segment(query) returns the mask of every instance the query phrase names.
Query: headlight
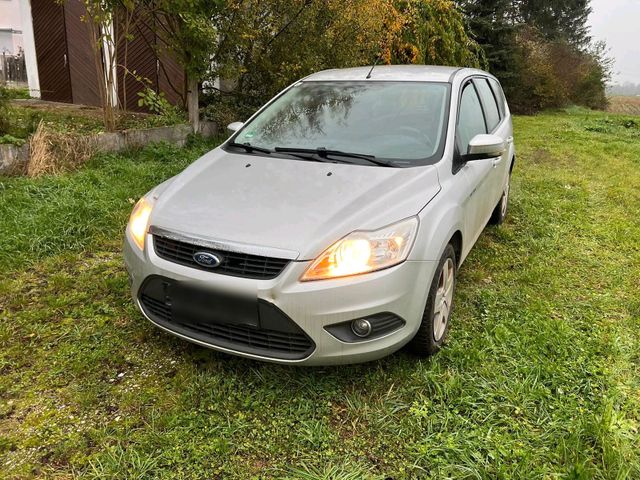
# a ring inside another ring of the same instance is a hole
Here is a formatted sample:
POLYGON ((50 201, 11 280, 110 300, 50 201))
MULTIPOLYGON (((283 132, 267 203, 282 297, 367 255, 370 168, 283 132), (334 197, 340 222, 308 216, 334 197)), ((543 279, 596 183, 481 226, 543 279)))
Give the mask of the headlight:
POLYGON ((414 241, 418 226, 418 217, 413 217, 375 231, 356 231, 348 235, 334 244, 322 253, 309 267, 301 277, 301 281, 308 281, 334 278, 372 272, 393 266, 406 260, 414 241))
POLYGON ((148 197, 142 197, 136 204, 131 214, 128 226, 130 232, 133 239, 139 248, 143 250, 148 227, 149 218, 152 210, 152 204, 148 197))

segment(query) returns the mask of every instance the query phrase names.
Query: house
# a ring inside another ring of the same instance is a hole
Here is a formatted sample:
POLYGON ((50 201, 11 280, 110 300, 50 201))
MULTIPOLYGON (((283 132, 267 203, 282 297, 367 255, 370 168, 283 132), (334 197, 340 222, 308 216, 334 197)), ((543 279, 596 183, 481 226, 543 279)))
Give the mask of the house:
POLYGON ((0 0, 0 83, 8 82, 13 85, 22 86, 26 85, 26 75, 23 51, 23 40, 20 11, 19 0, 0 0))
MULTIPOLYGON (((101 101, 98 79, 99 71, 93 49, 96 42, 92 39, 89 26, 84 19, 86 9, 82 0, 11 0, 12 3, 19 3, 22 23, 22 31, 29 86, 32 95, 50 101, 99 106, 101 101)), ((184 71, 168 53, 157 53, 157 36, 153 30, 153 21, 134 22, 129 30, 130 35, 126 35, 124 26, 119 23, 110 26, 117 41, 116 62, 109 62, 108 49, 101 49, 100 59, 102 66, 115 65, 115 76, 117 80, 113 93, 119 105, 128 110, 143 110, 138 105, 138 93, 148 86, 158 93, 162 92, 171 103, 183 105, 186 100, 186 87, 184 71)))
POLYGON ((0 0, 0 55, 18 55, 23 48, 22 35, 22 27, 19 4, 20 0, 0 0))

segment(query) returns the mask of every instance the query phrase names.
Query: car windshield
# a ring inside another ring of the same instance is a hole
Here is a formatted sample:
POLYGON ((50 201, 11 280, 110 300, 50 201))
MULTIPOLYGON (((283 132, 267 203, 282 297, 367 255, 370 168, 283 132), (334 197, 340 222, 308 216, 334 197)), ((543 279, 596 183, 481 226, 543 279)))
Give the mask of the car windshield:
POLYGON ((323 149, 368 155, 406 165, 429 163, 442 153, 450 85, 445 83, 426 82, 329 82, 308 81, 297 84, 272 102, 255 118, 241 129, 233 139, 235 143, 270 149, 323 149))

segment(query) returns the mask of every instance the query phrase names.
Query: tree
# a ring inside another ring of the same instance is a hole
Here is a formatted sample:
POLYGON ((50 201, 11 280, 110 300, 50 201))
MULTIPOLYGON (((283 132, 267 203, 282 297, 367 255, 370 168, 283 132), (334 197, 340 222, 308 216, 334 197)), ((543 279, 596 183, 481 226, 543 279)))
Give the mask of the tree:
POLYGON ((168 53, 174 56, 185 70, 187 81, 187 106, 190 122, 194 131, 199 131, 199 103, 198 98, 199 84, 208 73, 211 67, 212 55, 218 43, 218 31, 216 27, 218 19, 228 4, 225 0, 143 0, 137 3, 140 9, 144 9, 154 18, 153 29, 156 34, 157 42, 156 46, 157 54, 168 53))
POLYGON ((393 25, 396 12, 391 0, 233 0, 218 20, 219 44, 213 55, 216 66, 212 71, 212 78, 219 75, 227 79, 228 91, 216 93, 214 101, 230 103, 240 116, 246 116, 283 88, 297 79, 322 69, 355 66, 373 63, 390 40, 389 26, 393 25))
POLYGON ((472 35, 485 51, 490 71, 500 79, 514 111, 531 113, 544 108, 559 107, 571 102, 600 108, 606 104, 605 83, 610 71, 610 64, 603 49, 592 44, 587 23, 591 9, 589 0, 569 0, 561 2, 554 0, 459 0, 459 4, 465 14, 472 35))
POLYGON ((517 4, 519 19, 522 23, 535 27, 545 38, 552 41, 559 40, 564 40, 571 45, 581 49, 585 48, 592 42, 589 33, 588 18, 592 10, 589 0, 519 0, 517 4))
POLYGON ((460 3, 461 10, 467 19, 470 30, 469 34, 480 46, 485 53, 488 69, 501 80, 504 88, 508 90, 515 82, 516 75, 513 68, 517 55, 516 35, 519 29, 515 21, 516 11, 513 0, 465 0, 460 3))
POLYGON ((396 1, 392 0, 232 0, 218 19, 219 42, 213 56, 217 67, 211 73, 232 80, 225 83, 231 87, 214 93, 212 100, 215 104, 211 108, 219 122, 245 117, 283 88, 297 79, 321 69, 369 65, 375 63, 421 63, 477 66, 481 64, 481 52, 475 42, 466 34, 464 20, 451 0, 396 1))
POLYGON ((408 1, 404 0, 395 2, 396 7, 405 20, 404 27, 400 33, 396 42, 396 50, 391 57, 393 61, 401 63, 416 63, 476 67, 484 66, 485 61, 483 52, 478 43, 469 36, 466 29, 464 18, 453 1, 445 0, 430 0, 408 1))
POLYGON ((104 126, 107 131, 113 131, 116 127, 117 96, 116 91, 116 63, 117 41, 113 30, 114 22, 118 12, 125 15, 130 15, 133 8, 133 0, 83 0, 86 11, 86 15, 82 19, 87 22, 94 55, 94 63, 97 75, 98 88, 102 106, 104 126))

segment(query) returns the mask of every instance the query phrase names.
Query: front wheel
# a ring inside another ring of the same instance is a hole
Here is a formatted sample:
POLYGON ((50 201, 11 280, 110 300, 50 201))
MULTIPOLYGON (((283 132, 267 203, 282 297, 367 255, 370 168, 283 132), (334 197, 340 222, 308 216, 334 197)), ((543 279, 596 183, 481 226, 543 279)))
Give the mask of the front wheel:
POLYGON ((456 278, 457 263, 454 248, 449 244, 445 249, 432 280, 421 324, 418 331, 408 346, 415 353, 422 356, 432 355, 438 352, 442 346, 449 327, 449 322, 452 309, 456 278))
POLYGON ((509 174, 501 196, 500 200, 494 209, 490 218, 489 223, 493 225, 500 225, 505 221, 508 209, 508 205, 510 192, 510 187, 511 175, 509 174))

